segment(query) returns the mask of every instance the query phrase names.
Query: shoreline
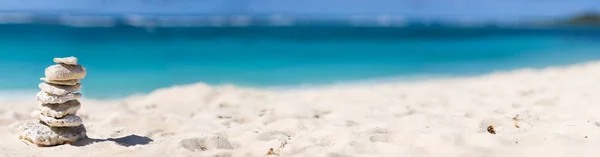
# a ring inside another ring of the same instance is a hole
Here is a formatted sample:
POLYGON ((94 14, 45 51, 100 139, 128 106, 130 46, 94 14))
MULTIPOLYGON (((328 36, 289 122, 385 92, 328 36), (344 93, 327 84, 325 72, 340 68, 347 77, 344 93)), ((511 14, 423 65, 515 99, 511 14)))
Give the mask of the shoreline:
MULTIPOLYGON (((231 83, 214 85, 203 82, 196 82, 196 83, 167 86, 161 88, 157 88, 148 92, 139 92, 131 94, 127 94, 116 98, 113 96, 109 96, 109 98, 97 98, 99 97, 90 98, 85 93, 85 91, 81 91, 84 97, 88 97, 88 99, 103 101, 114 101, 124 99, 131 97, 145 96, 155 91, 172 88, 179 88, 188 86, 203 85, 213 88, 230 87, 244 89, 269 90, 270 91, 284 91, 307 90, 315 89, 316 90, 326 88, 346 87, 365 86, 369 86, 383 84, 397 84, 418 83, 439 80, 456 79, 478 77, 488 75, 488 73, 480 75, 468 75, 464 76, 442 75, 426 75, 404 76, 399 76, 385 77, 357 80, 335 81, 328 83, 308 83, 296 85, 284 85, 262 86, 238 85, 231 83)), ((0 90, 0 100, 10 100, 15 101, 34 98, 39 91, 38 87, 30 89, 16 89, 0 90)))
MULTIPOLYGON (((443 75, 421 74, 401 76, 378 77, 374 78, 353 80, 335 81, 331 81, 327 83, 310 83, 291 85, 254 86, 250 85, 237 85, 233 83, 217 84, 208 84, 204 82, 199 82, 187 84, 174 85, 157 88, 147 92, 139 92, 123 95, 117 97, 113 96, 101 96, 101 98, 95 97, 91 98, 85 94, 85 91, 80 91, 85 99, 100 101, 116 101, 133 97, 146 96, 158 90, 163 90, 173 88, 180 88, 188 86, 202 85, 214 88, 230 87, 235 88, 274 91, 285 91, 308 90, 314 90, 332 88, 341 88, 361 86, 374 86, 394 84, 403 84, 422 83, 427 82, 448 80, 465 79, 484 77, 488 75, 509 73, 526 70, 527 71, 532 71, 541 70, 549 68, 558 68, 591 63, 586 61, 586 63, 552 66, 540 68, 524 68, 513 70, 500 70, 493 72, 478 74, 452 75, 443 75)), ((34 99, 39 90, 36 86, 30 89, 14 89, 0 90, 0 101, 17 101, 34 99)), ((84 89, 87 90, 94 90, 92 89, 84 89)))

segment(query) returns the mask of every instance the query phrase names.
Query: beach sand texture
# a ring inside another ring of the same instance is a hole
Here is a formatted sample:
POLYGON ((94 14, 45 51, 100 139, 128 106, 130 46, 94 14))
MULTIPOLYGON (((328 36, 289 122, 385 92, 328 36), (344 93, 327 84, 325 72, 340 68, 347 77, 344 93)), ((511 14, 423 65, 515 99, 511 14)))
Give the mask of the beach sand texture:
POLYGON ((105 156, 110 157, 165 157, 217 156, 223 157, 280 156, 314 156, 337 157, 356 156, 367 157, 371 156, 452 157, 504 157, 508 156, 531 157, 598 156, 600 143, 600 62, 583 64, 537 70, 519 70, 466 78, 452 78, 406 83, 387 83, 334 86, 280 90, 243 88, 231 86, 209 86, 201 83, 155 90, 147 95, 134 96, 121 100, 105 101, 86 99, 79 100, 86 105, 78 111, 86 126, 89 139, 66 145, 51 147, 38 147, 19 141, 15 126, 32 118, 28 115, 37 106, 32 94, 32 100, 0 100, 0 126, 0 152, 0 156, 23 157, 105 156))

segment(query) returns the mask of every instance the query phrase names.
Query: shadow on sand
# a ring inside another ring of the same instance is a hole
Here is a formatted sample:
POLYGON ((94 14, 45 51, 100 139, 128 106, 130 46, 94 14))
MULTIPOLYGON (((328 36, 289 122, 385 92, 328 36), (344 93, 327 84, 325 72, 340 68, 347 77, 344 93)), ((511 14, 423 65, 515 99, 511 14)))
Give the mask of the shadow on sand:
POLYGON ((131 146, 140 145, 144 145, 148 144, 154 141, 148 137, 140 136, 133 134, 134 135, 130 135, 123 137, 116 138, 98 139, 88 138, 78 141, 74 143, 71 143, 71 145, 76 146, 84 146, 89 145, 94 143, 105 142, 109 141, 117 143, 119 145, 127 147, 131 146))

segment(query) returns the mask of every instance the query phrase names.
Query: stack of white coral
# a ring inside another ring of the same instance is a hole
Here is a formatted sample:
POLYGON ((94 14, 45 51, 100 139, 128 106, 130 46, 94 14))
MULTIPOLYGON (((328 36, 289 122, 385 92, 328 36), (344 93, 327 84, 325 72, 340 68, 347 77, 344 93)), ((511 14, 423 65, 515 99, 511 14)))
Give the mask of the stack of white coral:
POLYGON ((31 115, 40 121, 34 122, 29 122, 22 125, 19 128, 21 132, 20 137, 39 146, 50 146, 74 142, 87 137, 81 118, 75 115, 80 108, 80 103, 77 99, 81 98, 81 94, 77 92, 81 89, 81 84, 78 82, 86 76, 86 69, 77 63, 78 59, 74 57, 68 57, 66 58, 55 58, 53 62, 58 63, 45 69, 45 78, 41 78, 43 82, 38 85, 41 90, 37 95, 37 100, 39 104, 37 108, 31 115))

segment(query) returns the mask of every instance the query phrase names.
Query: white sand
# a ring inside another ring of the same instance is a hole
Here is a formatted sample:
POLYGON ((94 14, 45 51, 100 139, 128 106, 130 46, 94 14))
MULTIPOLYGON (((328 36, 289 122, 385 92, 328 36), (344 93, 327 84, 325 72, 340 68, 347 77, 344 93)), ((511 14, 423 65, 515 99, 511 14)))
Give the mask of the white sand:
POLYGON ((35 107, 34 95, 27 101, 0 101, 0 125, 9 127, 0 127, 0 156, 42 156, 47 157, 62 156, 155 157, 227 156, 240 157, 265 156, 271 147, 278 156, 316 156, 339 157, 351 156, 462 157, 506 157, 510 156, 527 157, 600 157, 600 62, 539 70, 521 70, 470 78, 432 80, 413 83, 383 83, 368 85, 352 85, 291 90, 271 90, 249 89, 230 86, 212 87, 202 84, 190 85, 157 90, 146 96, 138 96, 116 101, 81 100, 82 108, 79 113, 87 126, 89 139, 75 144, 44 148, 28 145, 18 140, 15 125, 31 119, 28 115, 35 107), (491 134, 486 130, 489 125, 494 125, 496 134, 491 134))

